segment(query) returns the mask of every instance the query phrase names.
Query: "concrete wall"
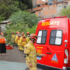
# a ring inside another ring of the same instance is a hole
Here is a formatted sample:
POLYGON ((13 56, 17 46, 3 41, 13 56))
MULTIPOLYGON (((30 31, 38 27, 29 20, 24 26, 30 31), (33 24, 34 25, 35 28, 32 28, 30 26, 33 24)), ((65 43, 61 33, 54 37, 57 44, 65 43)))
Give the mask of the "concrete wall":
POLYGON ((57 2, 60 2, 64 0, 62 0, 57 0, 57 2))
POLYGON ((43 14, 44 18, 46 18, 50 17, 55 16, 57 12, 56 9, 57 6, 56 5, 52 5, 50 6, 44 7, 43 10, 44 13, 43 14))
POLYGON ((1 30, 6 30, 6 26, 5 28, 6 24, 0 24, 1 26, 1 30))
MULTIPOLYGON (((41 9, 40 11, 37 11, 35 12, 36 15, 39 16, 39 12, 41 12, 41 16, 42 18, 49 18, 49 17, 60 16, 60 13, 62 9, 66 7, 69 7, 70 4, 70 1, 69 0, 67 1, 65 0, 66 2, 65 3, 57 3, 57 4, 53 4, 53 5, 43 5, 43 3, 48 2, 49 3, 48 0, 45 0, 44 2, 42 0, 37 0, 37 4, 41 4, 41 6, 40 7, 37 7, 32 10, 38 10, 38 9, 41 9), (67 3, 68 2, 68 3, 67 3)), ((56 1, 58 2, 64 1, 64 0, 54 0, 55 2, 56 3, 56 1)))
POLYGON ((69 0, 67 7, 69 7, 70 6, 70 2, 69 0))
POLYGON ((32 0, 32 4, 34 8, 36 5, 36 0, 32 0))
POLYGON ((57 15, 58 17, 60 13, 63 8, 63 4, 58 4, 56 9, 57 11, 57 15))

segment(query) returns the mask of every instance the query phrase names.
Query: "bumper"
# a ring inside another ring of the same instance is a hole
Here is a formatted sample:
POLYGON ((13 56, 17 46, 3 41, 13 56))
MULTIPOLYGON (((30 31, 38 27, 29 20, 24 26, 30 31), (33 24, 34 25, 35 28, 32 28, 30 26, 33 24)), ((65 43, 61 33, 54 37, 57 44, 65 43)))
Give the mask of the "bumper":
POLYGON ((70 70, 70 66, 69 68, 67 67, 63 69, 56 68, 43 65, 39 64, 37 64, 37 68, 41 69, 42 70, 70 70))

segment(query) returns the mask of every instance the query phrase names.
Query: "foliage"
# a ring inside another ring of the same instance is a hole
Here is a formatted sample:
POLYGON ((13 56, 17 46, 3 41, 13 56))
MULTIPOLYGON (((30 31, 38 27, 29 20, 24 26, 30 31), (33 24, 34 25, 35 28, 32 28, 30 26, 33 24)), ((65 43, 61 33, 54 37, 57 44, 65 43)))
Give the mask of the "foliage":
POLYGON ((33 28, 28 28, 28 30, 30 33, 31 34, 36 32, 37 25, 33 26, 31 27, 33 28))
POLYGON ((8 29, 4 32, 5 34, 5 36, 7 40, 7 44, 11 44, 11 35, 13 31, 16 35, 16 33, 18 30, 21 34, 23 31, 26 35, 26 33, 28 30, 28 29, 27 25, 23 25, 19 23, 16 25, 12 24, 8 25, 6 25, 6 29, 8 29))
POLYGON ((63 8, 61 12, 60 11, 60 15, 64 16, 67 15, 70 19, 70 6, 66 8, 63 8))
POLYGON ((14 13, 15 12, 20 11, 20 9, 16 6, 13 4, 9 5, 8 4, 9 11, 8 12, 10 15, 14 13))
POLYGON ((26 32, 35 33, 37 25, 39 19, 34 15, 36 14, 31 14, 27 12, 23 11, 20 11, 15 13, 10 17, 10 19, 12 23, 10 25, 6 25, 6 29, 8 29, 4 32, 5 34, 5 36, 7 40, 8 41, 6 42, 11 44, 11 36, 12 32, 16 33, 18 30, 20 33, 24 32, 26 36, 26 32))
POLYGON ((35 33, 37 25, 36 25, 31 28, 30 28, 26 25, 21 25, 20 23, 16 25, 12 25, 12 23, 10 27, 10 25, 8 26, 9 25, 6 26, 7 30, 3 33, 5 33, 5 36, 7 40, 7 44, 11 44, 12 46, 11 37, 12 31, 13 33, 14 31, 15 35, 18 30, 20 33, 24 32, 26 36, 26 32, 30 32, 30 34, 33 33, 35 33))
POLYGON ((32 8, 32 0, 16 0, 23 3, 27 5, 28 7, 29 8, 27 9, 32 8))
POLYGON ((5 33, 5 36, 7 40, 7 42, 6 40, 7 44, 11 44, 12 46, 11 37, 12 31, 13 33, 14 31, 15 35, 18 30, 20 33, 24 32, 26 36, 26 32, 30 32, 30 34, 33 33, 35 33, 37 26, 38 25, 36 25, 31 28, 30 28, 26 25, 27 26, 19 24, 16 26, 17 25, 13 26, 15 25, 11 25, 11 29, 9 26, 6 26, 7 30, 3 33, 5 33), (17 28, 17 26, 18 26, 18 27, 17 28))
POLYGON ((21 10, 25 10, 29 7, 27 5, 21 2, 20 3, 19 7, 21 10))
POLYGON ((37 24, 39 20, 37 16, 35 14, 31 14, 27 12, 23 11, 18 11, 20 12, 17 12, 10 16, 10 19, 13 24, 15 24, 19 23, 23 24, 23 21, 25 25, 28 25, 28 27, 31 27, 37 24))
POLYGON ((0 24, 2 21, 3 20, 6 18, 2 16, 5 14, 1 14, 3 15, 0 15, 0 24))
POLYGON ((24 3, 20 0, 0 0, 0 15, 5 13, 6 14, 2 16, 6 17, 7 20, 11 14, 12 15, 15 11, 16 12, 20 10, 25 10, 26 11, 27 10, 29 6, 27 5, 25 4, 27 3, 24 3))
POLYGON ((4 5, 0 6, 0 15, 5 14, 2 16, 7 17, 8 17, 8 13, 9 9, 4 5))
POLYGON ((9 17, 11 14, 20 10, 18 7, 13 4, 7 6, 4 4, 3 3, 0 7, 0 15, 3 14, 5 14, 3 16, 7 18, 5 19, 9 18, 9 17))
POLYGON ((22 10, 25 10, 29 7, 27 5, 21 2, 17 1, 15 1, 14 4, 16 6, 22 10))
POLYGON ((16 7, 18 6, 16 6, 12 4, 13 5, 8 5, 7 7, 4 5, 3 4, 0 8, 0 14, 5 14, 3 16, 7 18, 9 18, 9 17, 11 14, 20 10, 20 9, 16 7))
POLYGON ((0 6, 4 5, 7 6, 14 3, 14 0, 0 0, 0 6))

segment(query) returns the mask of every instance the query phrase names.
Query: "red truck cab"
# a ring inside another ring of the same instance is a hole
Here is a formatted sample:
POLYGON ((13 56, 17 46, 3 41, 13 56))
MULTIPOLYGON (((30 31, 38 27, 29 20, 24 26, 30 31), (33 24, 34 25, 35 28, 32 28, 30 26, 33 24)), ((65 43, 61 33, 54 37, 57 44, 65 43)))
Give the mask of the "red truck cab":
POLYGON ((46 19, 39 21, 36 31, 37 39, 36 43, 34 44, 36 48, 36 51, 41 54, 45 54, 47 56, 43 57, 37 57, 37 64, 38 68, 48 70, 53 70, 51 69, 56 70, 70 70, 70 19, 68 18, 49 18, 51 19, 46 19))

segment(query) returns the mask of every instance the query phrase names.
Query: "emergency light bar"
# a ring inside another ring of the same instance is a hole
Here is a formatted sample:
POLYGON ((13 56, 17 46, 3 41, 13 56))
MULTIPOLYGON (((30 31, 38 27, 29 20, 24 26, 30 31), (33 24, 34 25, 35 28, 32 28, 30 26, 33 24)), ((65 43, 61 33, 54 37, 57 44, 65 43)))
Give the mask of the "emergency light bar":
POLYGON ((48 18, 43 18, 43 20, 55 18, 67 18, 67 16, 60 16, 56 17, 52 17, 48 18))

